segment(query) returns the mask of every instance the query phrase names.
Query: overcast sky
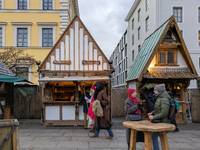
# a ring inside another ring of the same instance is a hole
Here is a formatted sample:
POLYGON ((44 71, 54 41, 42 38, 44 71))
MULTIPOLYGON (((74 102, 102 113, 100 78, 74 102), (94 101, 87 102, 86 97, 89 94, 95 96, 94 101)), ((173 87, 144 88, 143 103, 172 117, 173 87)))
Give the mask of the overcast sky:
POLYGON ((128 25, 128 23, 124 21, 129 11, 135 0, 78 0, 79 5, 80 17, 83 22, 97 43, 107 57, 109 60, 109 58, 126 29, 128 25))

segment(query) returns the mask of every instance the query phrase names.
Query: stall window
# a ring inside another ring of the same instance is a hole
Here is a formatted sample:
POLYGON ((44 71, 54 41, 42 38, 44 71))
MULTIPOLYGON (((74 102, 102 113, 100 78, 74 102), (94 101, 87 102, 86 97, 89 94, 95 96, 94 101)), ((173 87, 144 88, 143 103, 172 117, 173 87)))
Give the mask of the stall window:
POLYGON ((155 65, 177 65, 177 51, 175 50, 159 50, 157 53, 157 64, 155 65))

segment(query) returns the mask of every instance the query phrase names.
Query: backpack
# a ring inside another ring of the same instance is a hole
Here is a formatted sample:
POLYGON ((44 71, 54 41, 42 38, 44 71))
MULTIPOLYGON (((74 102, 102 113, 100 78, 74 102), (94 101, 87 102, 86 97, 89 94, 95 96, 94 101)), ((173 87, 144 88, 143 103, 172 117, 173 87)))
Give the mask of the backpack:
POLYGON ((176 109, 176 105, 173 103, 174 102, 170 100, 170 106, 168 115, 168 119, 173 119, 174 118, 177 111, 176 109))

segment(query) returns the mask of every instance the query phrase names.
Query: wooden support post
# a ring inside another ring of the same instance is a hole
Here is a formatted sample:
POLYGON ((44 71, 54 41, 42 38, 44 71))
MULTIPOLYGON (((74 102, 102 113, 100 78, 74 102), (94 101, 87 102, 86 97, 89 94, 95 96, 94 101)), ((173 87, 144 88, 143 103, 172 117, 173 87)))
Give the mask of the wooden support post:
POLYGON ((160 136, 162 145, 162 150, 169 150, 168 142, 167 133, 165 132, 160 132, 160 136))
POLYGON ((130 149, 128 150, 136 150, 136 143, 137 135, 137 131, 132 129, 131 128, 130 142, 130 149))
POLYGON ((137 95, 137 99, 140 100, 140 82, 137 81, 136 84, 136 89, 137 95))
POLYGON ((75 85, 76 83, 75 92, 75 103, 76 101, 75 110, 75 122, 74 126, 77 126, 77 122, 79 121, 79 103, 78 105, 79 101, 79 93, 78 88, 79 82, 74 82, 75 85))
POLYGON ((145 150, 152 150, 152 132, 144 132, 144 136, 145 146, 145 150))
POLYGON ((10 107, 9 106, 5 106, 4 113, 4 119, 10 119, 10 107))
POLYGON ((187 88, 189 85, 189 81, 186 81, 186 84, 182 84, 181 91, 181 93, 182 101, 185 102, 182 107, 183 113, 183 117, 182 115, 183 119, 183 122, 187 123, 185 122, 187 122, 186 117, 186 96, 187 88))

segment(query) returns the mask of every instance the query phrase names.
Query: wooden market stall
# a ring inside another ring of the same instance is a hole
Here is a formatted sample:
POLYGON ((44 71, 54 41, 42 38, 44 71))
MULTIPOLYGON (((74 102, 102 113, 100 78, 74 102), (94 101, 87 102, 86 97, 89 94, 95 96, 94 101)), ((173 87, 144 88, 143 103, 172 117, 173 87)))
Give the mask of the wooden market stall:
POLYGON ((59 39, 40 66, 38 70, 40 75, 39 84, 40 84, 41 102, 43 107, 42 114, 42 123, 44 126, 57 125, 83 125, 83 104, 79 101, 81 94, 84 94, 84 89, 87 87, 91 87, 94 82, 97 81, 102 82, 105 86, 106 91, 109 99, 111 103, 111 82, 110 75, 114 70, 108 60, 78 16, 75 16, 72 21, 63 33, 59 39))
MULTIPOLYGON (((138 98, 145 100, 145 95, 149 92, 147 87, 153 85, 161 83, 165 83, 166 87, 167 88, 171 87, 175 100, 179 101, 180 105, 180 108, 176 116, 177 123, 186 123, 186 90, 190 83, 190 79, 198 79, 198 75, 184 41, 175 19, 173 15, 162 25, 154 32, 150 36, 146 38, 144 42, 140 52, 137 56, 131 69, 126 80, 129 86, 127 87, 136 88, 138 92, 138 98)), ((147 111, 146 109, 145 117, 147 117, 147 111)))

